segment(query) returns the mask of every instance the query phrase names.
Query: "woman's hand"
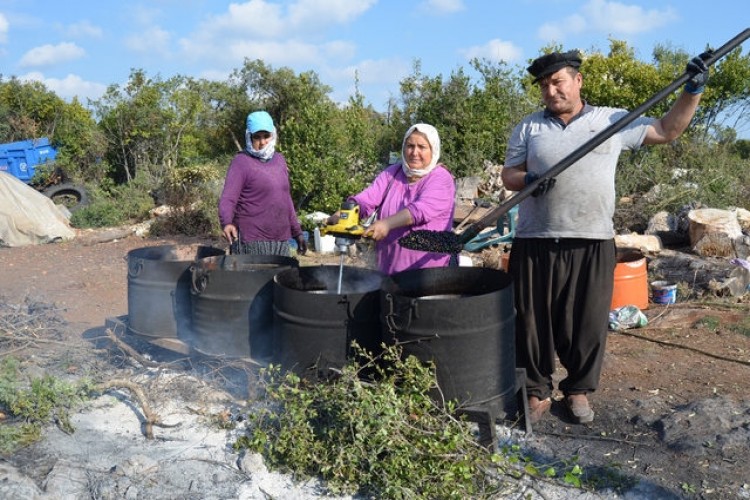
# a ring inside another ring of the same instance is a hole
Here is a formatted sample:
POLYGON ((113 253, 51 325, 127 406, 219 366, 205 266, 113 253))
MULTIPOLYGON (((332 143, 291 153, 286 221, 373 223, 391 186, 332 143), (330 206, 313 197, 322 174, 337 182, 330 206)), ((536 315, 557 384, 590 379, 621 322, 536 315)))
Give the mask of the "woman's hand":
POLYGON ((236 226, 233 224, 227 224, 223 229, 224 236, 230 244, 234 242, 238 237, 238 232, 236 226))
POLYGON ((340 219, 340 212, 337 211, 326 219, 325 224, 326 225, 330 226, 334 225, 338 223, 340 219))
POLYGON ((379 241, 385 238, 388 234, 391 228, 390 227, 386 220, 378 220, 371 224, 365 231, 363 235, 365 237, 370 238, 376 241, 379 241))
POLYGON ((305 255, 307 251, 307 243, 304 238, 304 234, 300 234, 295 237, 295 241, 297 242, 298 248, 297 252, 301 255, 305 255))
POLYGON ((371 238, 376 241, 379 241, 386 237, 393 228, 406 227, 413 225, 414 222, 408 209, 403 209, 392 216, 378 220, 371 225, 364 233, 364 236, 371 238))

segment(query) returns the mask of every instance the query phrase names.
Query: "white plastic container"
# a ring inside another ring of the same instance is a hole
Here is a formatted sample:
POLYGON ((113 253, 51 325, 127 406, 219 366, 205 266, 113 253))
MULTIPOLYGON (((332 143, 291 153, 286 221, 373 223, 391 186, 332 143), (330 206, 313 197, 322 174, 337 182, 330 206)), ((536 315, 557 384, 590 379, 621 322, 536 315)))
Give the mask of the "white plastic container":
POLYGON ((317 226, 314 230, 313 234, 315 251, 318 253, 333 253, 335 249, 335 237, 330 235, 321 235, 320 230, 317 226))

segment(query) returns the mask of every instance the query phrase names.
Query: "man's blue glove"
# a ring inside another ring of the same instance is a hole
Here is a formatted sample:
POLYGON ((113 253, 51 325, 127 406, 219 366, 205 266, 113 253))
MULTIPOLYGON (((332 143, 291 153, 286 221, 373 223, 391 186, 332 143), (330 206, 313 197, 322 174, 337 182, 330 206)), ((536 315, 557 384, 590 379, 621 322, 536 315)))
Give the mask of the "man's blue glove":
POLYGON ((711 49, 693 58, 688 63, 685 70, 693 76, 685 83, 684 90, 689 93, 696 95, 703 92, 709 77, 709 68, 705 61, 709 59, 713 53, 711 49))
MULTIPOLYGON (((547 178, 540 182, 530 196, 537 197, 543 195, 553 188, 557 180, 553 177, 551 178, 547 178)), ((525 183, 527 186, 539 178, 539 175, 531 172, 527 172, 525 176, 525 183)))

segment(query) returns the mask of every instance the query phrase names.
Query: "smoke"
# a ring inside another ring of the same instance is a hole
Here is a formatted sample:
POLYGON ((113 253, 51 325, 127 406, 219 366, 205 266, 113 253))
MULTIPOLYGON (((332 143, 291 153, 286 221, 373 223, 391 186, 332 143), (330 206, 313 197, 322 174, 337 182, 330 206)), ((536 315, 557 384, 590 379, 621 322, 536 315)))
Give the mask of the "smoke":
POLYGON ((379 289, 383 278, 382 274, 376 271, 357 267, 343 266, 322 265, 298 268, 288 271, 277 277, 277 283, 281 286, 295 290, 321 294, 339 294, 338 288, 339 278, 341 278, 341 294, 364 293, 374 291, 379 289))

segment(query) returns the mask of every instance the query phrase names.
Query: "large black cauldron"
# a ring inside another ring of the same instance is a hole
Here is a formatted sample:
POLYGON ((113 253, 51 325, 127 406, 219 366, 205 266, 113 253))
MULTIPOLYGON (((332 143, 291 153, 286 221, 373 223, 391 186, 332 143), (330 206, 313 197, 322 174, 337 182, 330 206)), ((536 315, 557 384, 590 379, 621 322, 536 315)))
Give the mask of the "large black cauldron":
POLYGON ((330 369, 339 369, 352 359, 351 343, 355 340, 362 348, 374 353, 380 350, 380 324, 379 291, 383 276, 379 272, 355 267, 344 266, 340 293, 338 287, 340 266, 304 266, 281 272, 274 277, 274 328, 277 345, 276 358, 282 369, 291 370, 309 379, 325 378, 331 374, 330 369))
POLYGON ((291 257, 268 255, 252 255, 241 254, 209 257, 198 260, 191 267, 191 295, 192 301, 191 344, 199 353, 230 357, 251 357, 259 359, 266 359, 272 356, 273 320, 273 278, 277 273, 298 266, 298 261, 291 257))
POLYGON ((413 355, 423 361, 435 362, 438 385, 444 398, 468 406, 480 406, 496 399, 516 405, 515 334, 515 310, 510 276, 502 271, 484 268, 460 267, 449 267, 408 271, 396 274, 384 280, 381 291, 381 309, 384 340, 388 343, 401 342, 404 356, 413 355))
POLYGON ((198 245, 164 245, 134 249, 127 253, 128 271, 128 327, 134 333, 149 337, 164 338, 172 338, 181 337, 188 330, 190 322, 190 266, 193 261, 205 257, 225 254, 224 250, 208 246, 198 245))

